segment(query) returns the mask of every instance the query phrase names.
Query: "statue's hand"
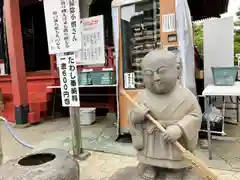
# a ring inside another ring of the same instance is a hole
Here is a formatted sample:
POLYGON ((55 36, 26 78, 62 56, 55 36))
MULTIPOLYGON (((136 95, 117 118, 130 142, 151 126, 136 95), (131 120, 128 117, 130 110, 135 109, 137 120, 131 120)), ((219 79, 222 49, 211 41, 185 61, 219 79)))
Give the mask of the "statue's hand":
POLYGON ((163 137, 166 142, 170 142, 173 143, 177 141, 182 135, 182 131, 179 126, 175 125, 172 125, 167 127, 165 132, 163 133, 163 137))
POLYGON ((139 114, 143 117, 145 117, 148 112, 149 112, 149 108, 144 104, 140 103, 142 104, 139 104, 139 106, 138 110, 137 110, 139 114))
POLYGON ((145 119, 146 114, 150 111, 149 110, 144 104, 139 104, 139 106, 133 109, 134 110, 130 112, 129 121, 134 124, 138 124, 143 122, 145 119))

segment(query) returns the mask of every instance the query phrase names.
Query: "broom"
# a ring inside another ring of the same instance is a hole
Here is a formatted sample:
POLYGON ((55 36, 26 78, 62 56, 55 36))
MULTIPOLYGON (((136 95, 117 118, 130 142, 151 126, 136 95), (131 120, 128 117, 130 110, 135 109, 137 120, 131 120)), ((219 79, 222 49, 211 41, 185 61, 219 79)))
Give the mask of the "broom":
MULTIPOLYGON (((182 153, 183 157, 184 157, 192 162, 196 169, 201 175, 205 180, 217 180, 218 178, 218 176, 210 169, 206 166, 204 162, 203 162, 195 156, 190 152, 183 147, 179 142, 175 142, 174 144, 182 153)), ((162 132, 165 132, 165 128, 164 128, 149 114, 146 115, 146 116, 152 123, 156 125, 158 129, 162 132)), ((139 104, 134 101, 125 91, 125 90, 121 89, 123 90, 120 91, 134 106, 139 107, 139 104)))

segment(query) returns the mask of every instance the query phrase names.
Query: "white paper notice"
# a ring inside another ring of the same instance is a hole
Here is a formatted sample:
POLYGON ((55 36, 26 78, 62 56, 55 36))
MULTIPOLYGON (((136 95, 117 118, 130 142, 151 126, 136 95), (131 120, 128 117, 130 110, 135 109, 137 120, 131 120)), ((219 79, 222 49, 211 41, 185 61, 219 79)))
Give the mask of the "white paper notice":
POLYGON ((50 54, 54 54, 66 52, 71 52, 79 50, 81 47, 80 21, 79 1, 77 0, 45 0, 43 1, 44 5, 45 17, 48 42, 49 55, 50 54))
POLYGON ((66 53, 62 53, 57 55, 58 60, 59 64, 59 69, 60 81, 61 89, 62 103, 63 107, 80 107, 80 99, 79 95, 78 82, 77 69, 76 64, 75 55, 73 52, 70 52, 66 53))
POLYGON ((77 64, 84 65, 94 65, 105 64, 105 53, 104 32, 104 28, 103 17, 101 14, 100 16, 96 16, 88 18, 82 19, 81 22, 81 33, 82 43, 81 47, 83 47, 76 53, 77 63, 77 64))
POLYGON ((162 15, 163 28, 162 26, 163 33, 164 32, 172 32, 176 31, 176 18, 175 14, 165 14, 167 15, 162 15))

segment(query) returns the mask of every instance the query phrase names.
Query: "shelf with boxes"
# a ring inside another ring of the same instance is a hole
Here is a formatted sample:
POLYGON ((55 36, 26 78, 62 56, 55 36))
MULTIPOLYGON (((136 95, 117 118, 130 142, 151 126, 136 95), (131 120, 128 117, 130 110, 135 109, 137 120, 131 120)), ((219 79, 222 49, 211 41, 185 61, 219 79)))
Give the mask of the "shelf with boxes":
POLYGON ((116 69, 114 61, 113 48, 109 47, 107 48, 106 49, 106 60, 104 65, 86 66, 78 66, 78 78, 80 87, 97 86, 99 87, 104 86, 116 86, 116 69))
MULTIPOLYGON (((77 63, 78 75, 79 87, 112 87, 116 86, 116 81, 117 83, 116 76, 116 68, 114 60, 114 48, 112 47, 106 47, 105 52, 105 64, 97 65, 78 65, 77 63)), ((56 70, 56 76, 58 76, 57 65, 56 59, 54 59, 54 66, 56 70)), ((60 88, 60 81, 59 83, 58 81, 57 86, 52 86, 48 88, 60 88)))
MULTIPOLYGON (((111 47, 107 47, 106 50, 106 57, 105 64, 92 66, 84 65, 85 66, 79 65, 77 66, 78 70, 79 91, 80 95, 81 107, 84 108, 105 108, 109 110, 109 112, 115 113, 116 111, 116 92, 117 88, 116 69, 114 61, 114 56, 113 51, 115 50, 111 47)), ((49 86, 46 88, 55 88, 59 89, 61 88, 59 83, 56 83, 59 85, 55 86, 49 86)))
POLYGON ((108 69, 102 68, 102 71, 91 69, 83 69, 80 71, 78 71, 78 75, 79 85, 83 87, 92 86, 100 86, 98 87, 105 86, 115 86, 116 84, 116 70, 115 72, 112 68, 108 69))
POLYGON ((117 85, 116 72, 115 67, 102 67, 98 66, 100 67, 85 67, 78 70, 78 78, 80 90, 81 107, 87 108, 88 107, 101 108, 105 108, 114 113, 116 112, 116 95, 117 85))

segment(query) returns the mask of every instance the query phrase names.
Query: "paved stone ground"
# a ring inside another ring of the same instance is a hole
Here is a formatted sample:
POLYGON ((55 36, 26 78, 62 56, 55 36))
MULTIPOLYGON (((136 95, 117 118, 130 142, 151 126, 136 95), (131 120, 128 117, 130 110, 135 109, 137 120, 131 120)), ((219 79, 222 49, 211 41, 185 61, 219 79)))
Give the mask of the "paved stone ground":
MULTIPOLYGON (((53 147, 63 148, 64 149, 69 150, 69 144, 62 141, 63 135, 68 135, 71 129, 70 124, 68 120, 59 120, 55 121, 51 121, 45 122, 41 124, 24 129, 13 129, 22 139, 31 144, 35 145, 36 150, 53 147)), ((107 180, 111 176, 118 170, 128 166, 133 166, 137 165, 137 161, 135 157, 124 156, 98 152, 92 152, 91 156, 85 161, 80 162, 81 170, 81 180, 107 180)), ((6 128, 2 127, 2 139, 4 155, 4 159, 5 161, 12 158, 16 158, 32 151, 16 143, 9 133, 6 128)), ((216 172, 223 174, 231 174, 236 177, 240 178, 240 172, 233 172, 216 170, 216 172)))
MULTIPOLYGON (((129 166, 133 166, 137 165, 137 161, 136 158, 132 157, 123 156, 110 154, 105 153, 93 152, 91 156, 89 157, 87 161, 81 162, 80 161, 81 169, 81 179, 84 180, 106 180, 110 177, 117 171, 125 167, 129 166), (97 173, 92 173, 95 172, 97 173)), ((231 175, 239 179, 240 179, 240 173, 233 172, 213 169, 213 171, 220 175, 220 174, 223 175, 228 174, 226 175, 231 175)), ((225 179, 228 180, 230 179, 225 179)))

